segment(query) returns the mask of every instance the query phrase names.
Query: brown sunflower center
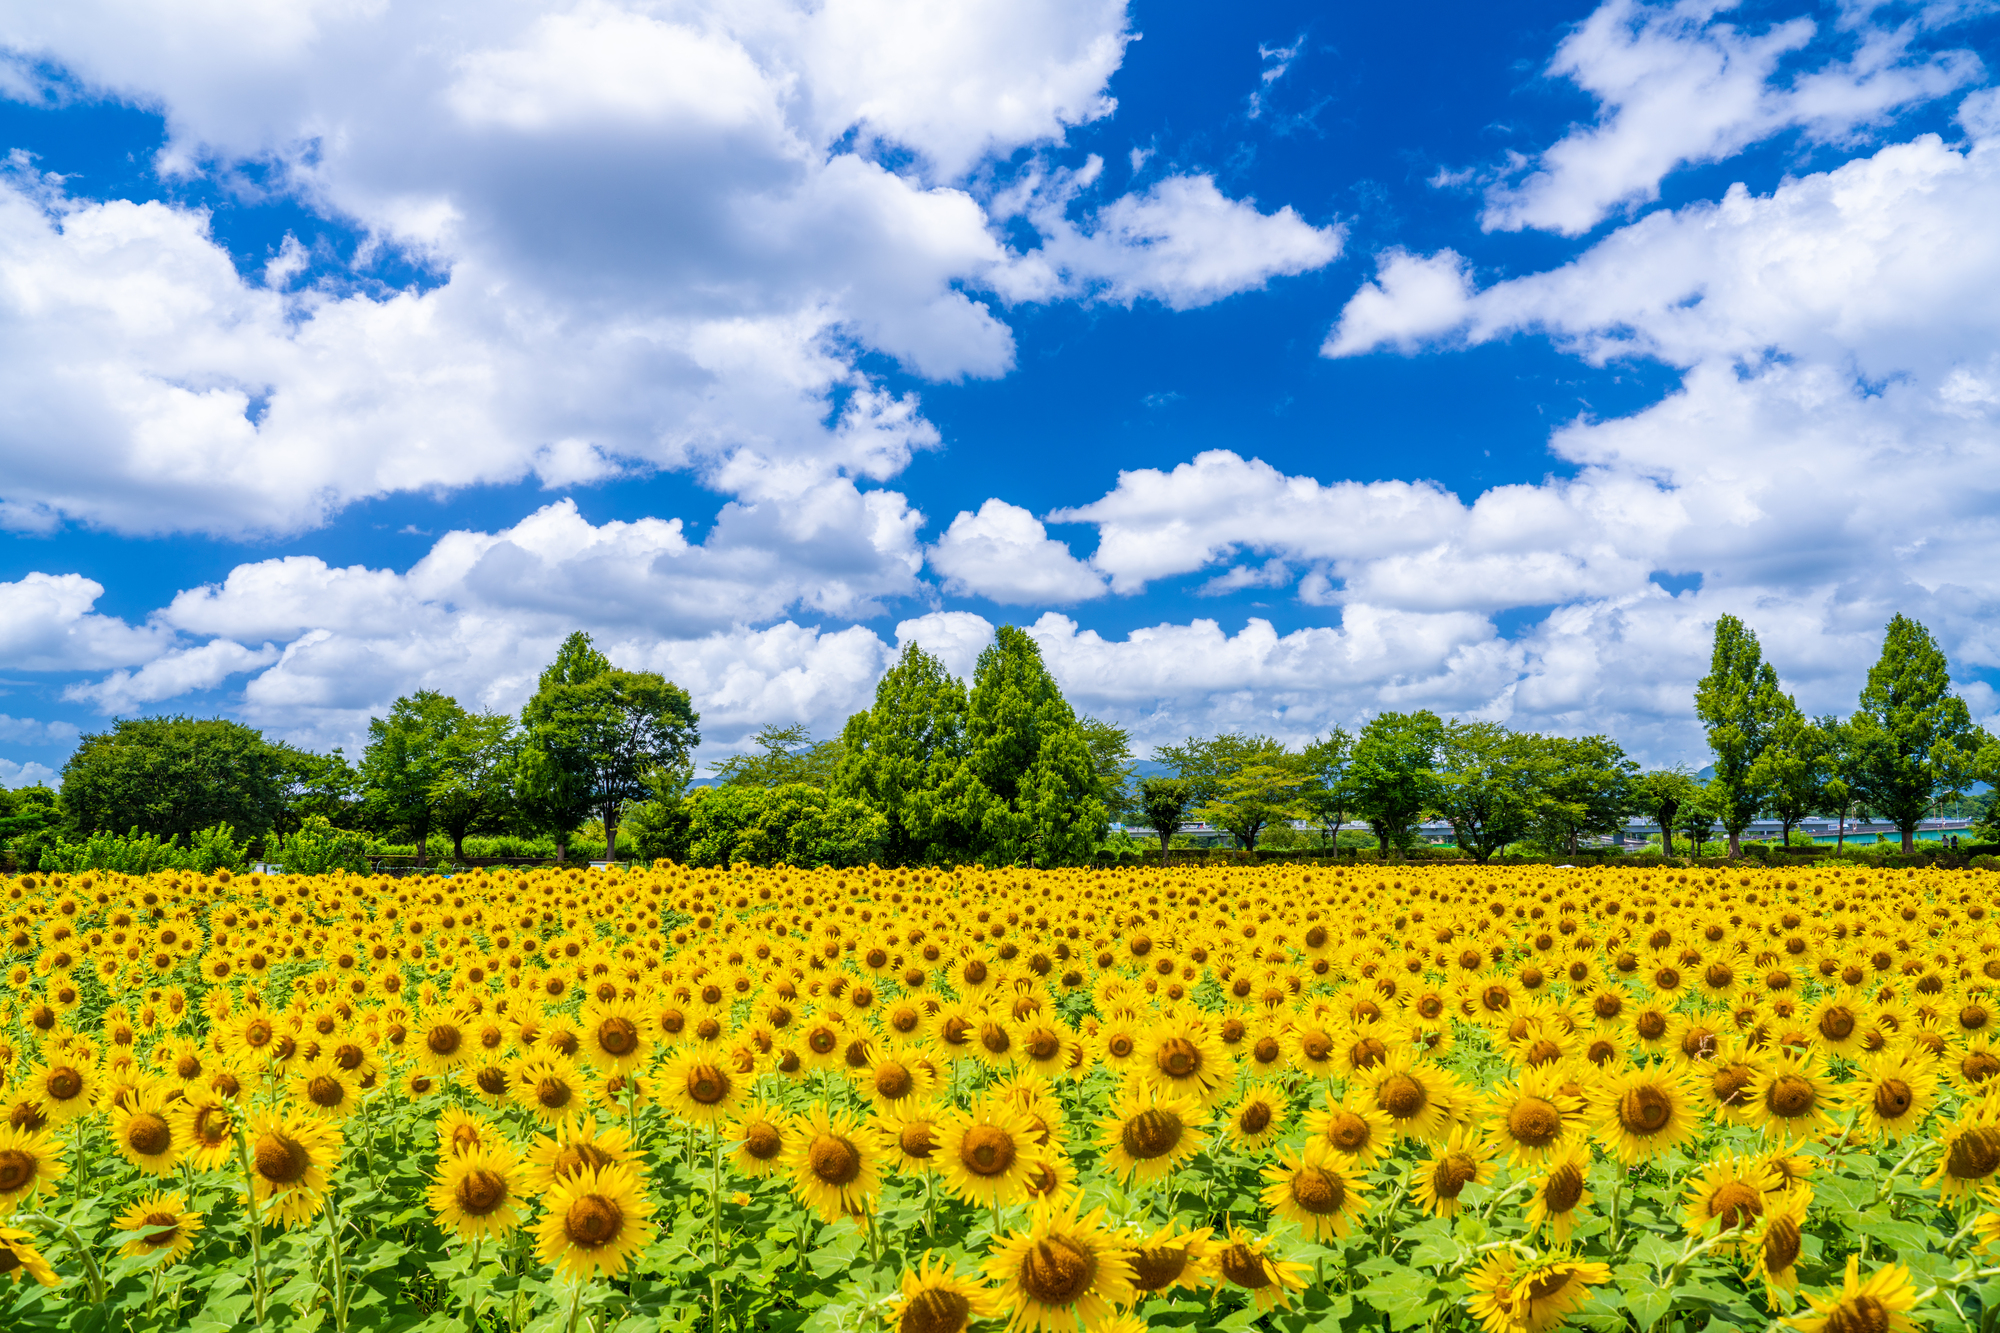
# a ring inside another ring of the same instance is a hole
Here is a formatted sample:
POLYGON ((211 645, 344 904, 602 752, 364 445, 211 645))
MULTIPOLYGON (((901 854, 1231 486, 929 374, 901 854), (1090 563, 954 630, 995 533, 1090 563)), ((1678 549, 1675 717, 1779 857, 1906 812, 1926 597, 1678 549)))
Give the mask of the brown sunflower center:
POLYGON ((1557 1269, 1540 1274, 1529 1280, 1526 1286, 1526 1293, 1530 1302, 1546 1299, 1562 1291, 1571 1282, 1572 1274, 1568 1269, 1557 1269))
MULTIPOLYGON (((1387 1046, 1379 1039, 1365 1036, 1350 1047, 1349 1060, 1356 1069, 1372 1068, 1388 1056, 1387 1046)), ((1305 1049, 1308 1057, 1316 1062, 1324 1059, 1324 1054, 1315 1054, 1312 1047, 1312 1038, 1308 1038, 1305 1049)))
POLYGON ((547 1075, 538 1080, 535 1086, 535 1101, 545 1109, 556 1111, 567 1107, 573 1098, 574 1091, 567 1081, 554 1075, 547 1075))
POLYGON ((595 1144, 577 1141, 567 1144, 557 1153, 553 1168, 554 1175, 565 1178, 577 1175, 587 1169, 601 1169, 613 1162, 611 1156, 595 1144))
POLYGON ((1763 1248, 1763 1263, 1767 1273, 1778 1274, 1790 1269, 1800 1255, 1802 1244, 1801 1231, 1795 1220, 1788 1216, 1775 1218, 1766 1231, 1763 1248))
POLYGON ((907 1067, 892 1061, 878 1066, 873 1073, 873 1086, 876 1094, 887 1100, 900 1100, 910 1095, 915 1086, 915 1078, 907 1067))
POLYGON ((180 1232, 180 1220, 177 1215, 162 1211, 148 1213, 143 1219, 144 1234, 138 1237, 141 1244, 151 1249, 163 1248, 174 1243, 180 1232))
POLYGON ((1652 1135, 1666 1128, 1673 1118, 1673 1104, 1668 1095, 1656 1086, 1645 1084, 1628 1090, 1618 1101, 1618 1116, 1621 1126, 1627 1134, 1652 1135))
POLYGON ((809 1149, 807 1157, 809 1168, 820 1181, 828 1185, 843 1186, 855 1180, 861 1174, 862 1158, 857 1148, 845 1138, 829 1134, 817 1136, 809 1149))
POLYGON ((1547 1212, 1556 1215, 1566 1214, 1577 1206, 1584 1191, 1585 1180, 1581 1170, 1572 1162, 1565 1162, 1550 1173, 1543 1187, 1542 1202, 1547 1212))
POLYGON ((1045 1028, 1037 1028, 1026 1040, 1024 1044, 1030 1058, 1038 1062, 1045 1062, 1053 1059, 1061 1052, 1061 1041, 1057 1035, 1045 1028))
POLYGON ((39 1162, 34 1156, 15 1148, 0 1150, 0 1193, 13 1193, 24 1189, 39 1174, 39 1162))
POLYGON ((339 1081, 329 1076, 323 1074, 314 1077, 308 1082, 306 1090, 308 1099, 315 1105, 325 1109, 331 1109, 340 1106, 345 1097, 345 1088, 339 1081))
POLYGON ((506 1069, 497 1065, 485 1065, 478 1070, 474 1077, 475 1084, 480 1091, 497 1098, 505 1095, 509 1089, 509 1077, 506 1069))
POLYGON ((563 1230, 568 1240, 573 1244, 589 1249, 599 1248, 616 1240, 623 1230, 624 1216, 616 1201, 600 1194, 589 1194, 575 1199, 564 1213, 563 1230))
POLYGON ((607 1054, 616 1057, 631 1053, 637 1048, 639 1035, 637 1027, 630 1019, 616 1015, 604 1019, 598 1024, 595 1035, 599 1048, 607 1054))
POLYGON ((1434 1163, 1431 1174, 1431 1183, 1433 1191, 1439 1199, 1456 1199, 1465 1187, 1477 1178, 1477 1163, 1468 1153, 1450 1152, 1434 1163))
POLYGON ((1641 1013, 1635 1023, 1636 1030, 1642 1039, 1655 1042, 1665 1035, 1668 1027, 1668 1021, 1665 1015, 1657 1010, 1648 1010, 1641 1013))
POLYGON ((1251 1290, 1257 1290, 1269 1285, 1272 1279, 1261 1256, 1249 1245, 1238 1242, 1225 1247, 1218 1256, 1219 1267, 1226 1279, 1236 1286, 1251 1290))
POLYGON ((1766 1105, 1777 1116, 1789 1119, 1808 1114, 1816 1105, 1816 1092, 1809 1080, 1789 1072, 1774 1079, 1765 1096, 1766 1105))
POLYGON ((508 1192, 506 1178, 499 1173, 482 1168, 467 1173, 454 1189, 454 1201, 461 1212, 471 1216, 483 1217, 496 1211, 507 1199, 508 1192))
POLYGON ((1282 1046, 1275 1038, 1267 1035, 1258 1039, 1253 1045, 1252 1054, 1257 1063, 1267 1065, 1276 1061, 1282 1054, 1282 1046))
POLYGON ((1358 1153, 1368 1145, 1372 1137, 1372 1130, 1367 1120, 1350 1110, 1341 1109, 1330 1118, 1325 1130, 1325 1138, 1335 1148, 1350 1155, 1358 1153))
POLYGON ((127 1124, 124 1137, 127 1145, 142 1156, 155 1157, 168 1151, 172 1143, 171 1130, 164 1118, 157 1114, 146 1112, 133 1117, 127 1124))
POLYGON ((1816 1026, 1821 1035, 1830 1041, 1842 1041, 1852 1036, 1857 1025, 1856 1018, 1852 1011, 1845 1007, 1836 1005, 1828 1008, 1820 1015, 1816 1026))
POLYGON ((1982 1180, 2000 1170, 2000 1126, 1977 1126, 1958 1136, 1946 1156, 1945 1166, 1948 1174, 1959 1180, 1982 1180))
POLYGON ((1554 1062, 1560 1059, 1562 1055, 1561 1047, 1555 1042, 1543 1037, 1530 1046, 1525 1055, 1525 1061, 1528 1066, 1537 1068, 1554 1062))
POLYGON ((1384 1080, 1375 1091, 1378 1106, 1396 1119, 1406 1120, 1421 1114, 1429 1104, 1429 1093, 1420 1081, 1408 1074, 1397 1073, 1384 1080))
POLYGON ((1537 1097, 1524 1097, 1509 1110, 1506 1121, 1509 1133, 1515 1142, 1529 1148, 1543 1148, 1556 1139, 1562 1130, 1562 1119, 1559 1109, 1547 1100, 1537 1097))
POLYGON ((1337 1212, 1344 1203, 1347 1191, 1343 1179, 1316 1166, 1302 1166, 1292 1177, 1289 1185, 1291 1196, 1295 1204, 1304 1211, 1316 1215, 1325 1215, 1337 1212))
POLYGON ((1748 1095, 1748 1089, 1755 1080, 1755 1072, 1747 1066, 1738 1064, 1716 1071, 1711 1077, 1711 1090, 1718 1104, 1724 1106, 1740 1105, 1748 1095))
POLYGON ((260 1136, 255 1147, 253 1157, 257 1173, 274 1186, 290 1186, 304 1179, 312 1165, 310 1154, 302 1143, 283 1132, 272 1132, 260 1136))
POLYGON ((462 1031, 453 1024, 440 1024, 432 1027, 427 1034, 425 1040, 427 1049, 434 1055, 440 1057, 449 1057, 457 1053, 463 1044, 464 1038, 462 1031))
POLYGON ((686 1077, 686 1087, 688 1098, 701 1105, 714 1105, 725 1099, 730 1091, 730 1082, 727 1074, 717 1066, 705 1063, 696 1065, 689 1070, 686 1077))
POLYGON ((1134 1252, 1130 1260, 1133 1271, 1133 1286, 1139 1290, 1148 1292, 1162 1290, 1178 1280, 1187 1267, 1188 1251, 1184 1246, 1163 1245, 1142 1248, 1134 1252))
POLYGON ((83 1090, 84 1082, 80 1073, 72 1068, 63 1065, 50 1072, 45 1083, 46 1090, 56 1101, 68 1101, 77 1097, 83 1090))
POLYGON ((1121 1131, 1121 1145, 1127 1154, 1138 1160, 1152 1160, 1168 1154, 1179 1144, 1186 1129, 1179 1115, 1164 1108, 1154 1107, 1143 1110, 1127 1119, 1121 1131))
POLYGON ((1828 1315, 1823 1326, 1824 1333, 1888 1333, 1892 1326, 1890 1310, 1880 1299, 1866 1294, 1856 1294, 1841 1301, 1828 1315))
POLYGON ((1740 1180, 1731 1180, 1718 1189, 1708 1200, 1708 1211, 1711 1217, 1720 1218, 1722 1230, 1730 1230, 1746 1226, 1763 1213, 1763 1198, 1761 1192, 1753 1186, 1740 1180))
POLYGON ((1021 1260, 1018 1280, 1024 1294, 1043 1306, 1065 1307, 1072 1305, 1086 1293, 1095 1278, 1095 1264, 1091 1254, 1068 1238, 1050 1235, 1033 1243, 1021 1260))
POLYGON ((778 1129, 769 1122, 760 1120, 745 1127, 744 1134, 745 1151, 755 1160, 768 1161, 776 1157, 783 1147, 783 1138, 778 1129))
POLYGON ((936 1137, 932 1122, 919 1120, 908 1123, 899 1132, 898 1141, 901 1152, 908 1157, 920 1160, 928 1159, 936 1149, 936 1137))
POLYGON ((1891 1077, 1880 1080, 1874 1088, 1872 1100, 1875 1113, 1884 1120, 1897 1120, 1908 1114, 1914 1104, 1914 1092, 1905 1081, 1891 1077))
POLYGON ((959 1146, 960 1162, 973 1174, 983 1177, 1000 1175, 1009 1169, 1016 1158, 1017 1150, 1013 1136, 1001 1127, 990 1125, 975 1125, 966 1132, 959 1146))
POLYGON ((988 1021, 981 1024, 979 1030, 979 1040, 982 1047, 989 1053, 997 1056, 1006 1054, 1011 1049, 1012 1039, 1006 1028, 998 1023, 988 1021))
POLYGON ((1242 1109, 1237 1118, 1238 1130, 1247 1135, 1255 1135, 1264 1132, 1272 1122, 1272 1109, 1268 1103, 1259 1100, 1253 1101, 1242 1109))
POLYGON ((967 1325, 970 1313, 970 1303, 957 1291, 934 1287, 925 1289, 909 1299, 902 1310, 897 1326, 897 1333, 960 1333, 967 1325))

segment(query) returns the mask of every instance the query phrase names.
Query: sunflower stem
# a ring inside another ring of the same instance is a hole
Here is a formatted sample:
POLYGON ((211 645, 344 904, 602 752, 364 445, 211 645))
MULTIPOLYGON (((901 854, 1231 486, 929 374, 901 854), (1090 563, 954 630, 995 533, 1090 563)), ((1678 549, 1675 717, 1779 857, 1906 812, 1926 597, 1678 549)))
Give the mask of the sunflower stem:
POLYGON ((712 1144, 711 1207, 712 1224, 710 1289, 711 1303, 711 1333, 720 1333, 721 1299, 721 1287, 719 1275, 721 1231, 720 1190, 722 1143, 719 1123, 711 1122, 712 1144))
POLYGON ((336 1333, 345 1333, 347 1324, 345 1268, 341 1250, 335 1188, 329 1180, 326 1196, 326 1209, 328 1224, 328 1242, 333 1275, 333 1301, 336 1333))
POLYGON ((1876 1193, 1862 1211, 1867 1211, 1887 1198, 1892 1190, 1894 1181, 1904 1168, 1925 1150, 1926 1144, 1914 1148, 1892 1167, 1888 1174, 1880 1184, 1876 1193))
POLYGON ((247 1140, 238 1117, 232 1113, 232 1128, 237 1142, 239 1159, 245 1174, 249 1229, 252 1242, 254 1310, 258 1328, 263 1329, 266 1316, 266 1280, 261 1238, 261 1225, 256 1193, 256 1176, 247 1140))
POLYGON ((472 1242, 468 1276, 466 1300, 466 1324, 468 1333, 475 1333, 478 1327, 477 1286, 478 1267, 481 1255, 481 1237, 475 1236, 472 1242))
POLYGON ((580 1279, 574 1283, 571 1301, 565 1328, 565 1333, 575 1333, 584 1282, 580 1279))

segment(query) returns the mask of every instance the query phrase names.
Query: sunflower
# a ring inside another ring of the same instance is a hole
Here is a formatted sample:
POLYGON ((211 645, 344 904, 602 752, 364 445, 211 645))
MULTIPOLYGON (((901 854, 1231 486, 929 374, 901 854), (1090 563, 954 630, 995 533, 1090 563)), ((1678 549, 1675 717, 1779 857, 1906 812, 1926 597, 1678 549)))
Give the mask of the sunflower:
POLYGON ((585 1077, 573 1060, 554 1050, 526 1057, 514 1066, 510 1083, 510 1093, 513 1101, 527 1110, 541 1127, 550 1128, 570 1117, 593 1109, 597 1102, 598 1085, 585 1077))
POLYGON ((62 1157, 62 1148, 48 1128, 33 1130, 0 1123, 0 1217, 13 1212, 18 1206, 39 1194, 52 1195, 67 1169, 62 1157))
POLYGON ((1992 1081, 2000 1072, 2000 1051, 1991 1037, 1983 1036, 1954 1042, 1945 1058, 1944 1067, 1953 1086, 1966 1095, 1976 1094, 1993 1085, 1992 1081))
POLYGON ((157 1176, 170 1175, 176 1164, 179 1142, 164 1102, 157 1093, 148 1093, 127 1106, 114 1107, 110 1113, 110 1131, 114 1145, 121 1156, 144 1172, 157 1176))
POLYGON ((1560 1254, 1542 1255, 1523 1265, 1511 1250, 1495 1250, 1466 1280, 1474 1295, 1467 1306, 1488 1333, 1544 1333, 1563 1324, 1568 1316, 1589 1300, 1589 1287, 1608 1281, 1611 1272, 1606 1265, 1579 1261, 1560 1254))
POLYGON ((1025 1180, 1041 1150, 1035 1142, 1033 1121, 1021 1109, 998 1098, 987 1097, 968 1109, 950 1109, 935 1121, 935 1161, 947 1190, 957 1198, 980 1207, 998 1209, 1021 1201, 1025 1196, 1025 1180))
POLYGON ((1937 1075, 1927 1063, 1917 1063, 1904 1056, 1883 1054, 1860 1060, 1855 1076, 1842 1090, 1843 1101, 1859 1115, 1855 1126, 1865 1137, 1890 1142, 1898 1141, 1919 1129, 1935 1104, 1938 1081, 1937 1075))
POLYGON ((1364 1089, 1351 1094, 1343 1102, 1331 1104, 1327 1109, 1310 1111, 1305 1115, 1305 1126, 1309 1139, 1323 1140, 1334 1151, 1355 1158, 1357 1165, 1365 1169, 1394 1148, 1394 1131, 1389 1116, 1378 1109, 1364 1089))
POLYGON ((418 1068, 434 1077, 440 1077, 456 1070, 474 1057, 477 1048, 461 1017, 455 1014, 441 1014, 425 1025, 415 1046, 418 1068))
POLYGON ((347 1119, 359 1108, 361 1097, 358 1080, 327 1054, 297 1064, 288 1071, 286 1078, 294 1102, 322 1118, 337 1122, 347 1119))
POLYGON ((570 1119, 557 1126, 553 1134, 539 1138, 529 1145, 526 1190, 536 1196, 547 1193, 561 1182, 588 1170, 606 1169, 635 1162, 638 1156, 625 1127, 608 1123, 600 1128, 590 1115, 570 1119))
POLYGON ((460 1086, 471 1092, 484 1105, 496 1111, 512 1100, 515 1081, 510 1063, 505 1056, 482 1052, 456 1070, 456 1077, 460 1086))
POLYGON ((928 1098, 937 1085, 936 1073, 926 1061, 894 1054, 880 1056, 859 1076, 861 1089, 870 1099, 878 1115, 892 1115, 903 1105, 928 1098))
POLYGON ((461 1240, 470 1241, 509 1236, 522 1222, 517 1206, 523 1204, 524 1171, 514 1148, 502 1141, 463 1155, 443 1157, 426 1195, 439 1227, 454 1232, 461 1240))
POLYGON ((1080 1218, 1074 1198, 1062 1206, 1038 1206, 1028 1230, 1009 1233, 995 1248, 986 1264, 986 1276, 997 1288, 994 1310, 1007 1315, 1010 1329, 1018 1333, 1095 1329, 1109 1319, 1115 1307, 1135 1300, 1129 1246, 1105 1224, 1102 1208, 1080 1218))
POLYGON ((1627 1165, 1643 1162, 1664 1153, 1691 1138, 1699 1130, 1699 1118, 1694 1110, 1692 1093, 1684 1075, 1662 1068, 1629 1070, 1602 1086, 1596 1095, 1597 1136, 1601 1145, 1627 1165))
POLYGON ((1796 1265, 1802 1250, 1803 1227, 1812 1196, 1811 1187, 1802 1187, 1767 1200, 1767 1208, 1751 1247, 1759 1275, 1765 1286, 1769 1308, 1775 1312, 1779 1307, 1779 1291, 1796 1292, 1798 1287, 1796 1265))
POLYGON ((1058 1149, 1050 1148, 1039 1153, 1031 1161, 1024 1184, 1025 1195, 1031 1204, 1052 1203, 1066 1196, 1073 1187, 1076 1179, 1076 1169, 1067 1154, 1058 1149))
POLYGON ((727 1062, 714 1059, 703 1053, 676 1054, 650 1081, 653 1097, 677 1118, 685 1123, 701 1127, 713 1126, 733 1114, 748 1092, 746 1082, 729 1069, 727 1062))
POLYGON ((1698 1068, 1689 1067, 1688 1072, 1692 1085, 1712 1116, 1733 1123, 1754 1123, 1752 1093, 1758 1079, 1768 1069, 1769 1059, 1764 1052, 1751 1050, 1740 1036, 1732 1034, 1720 1039, 1711 1058, 1698 1068))
POLYGON ((736 1171, 747 1178, 760 1179, 782 1169, 784 1153, 791 1133, 790 1116, 760 1099, 741 1105, 724 1134, 725 1142, 732 1145, 728 1158, 736 1171))
POLYGON ((310 1221, 320 1210, 328 1172, 339 1157, 343 1141, 340 1131, 327 1122, 293 1108, 257 1115, 246 1129, 252 1164, 252 1176, 258 1203, 271 1205, 271 1215, 290 1228, 310 1221))
POLYGON ((1860 1051, 1867 1028, 1865 1006, 1851 994, 1837 991, 1824 997, 1816 1004, 1807 1017, 1814 1045, 1827 1054, 1850 1058, 1860 1051))
POLYGON ((1138 1074, 1164 1097, 1187 1097, 1207 1108, 1227 1093, 1237 1077, 1234 1062, 1209 1023, 1193 1017, 1163 1020, 1146 1033, 1139 1055, 1138 1074))
POLYGON ((1395 1138, 1434 1142, 1444 1137, 1450 1127, 1452 1108, 1459 1095, 1455 1082, 1445 1070, 1404 1057, 1388 1060, 1370 1072, 1366 1080, 1373 1107, 1388 1118, 1395 1138))
POLYGON ((23 1277, 31 1278, 43 1287, 56 1287, 60 1281, 53 1269, 33 1243, 30 1232, 0 1225, 0 1273, 9 1276, 18 1284, 23 1277))
POLYGON ((1282 1093, 1267 1086, 1260 1085, 1249 1088, 1228 1112, 1226 1132, 1230 1140, 1241 1150, 1251 1153, 1259 1152, 1282 1133, 1288 1112, 1288 1104, 1282 1093))
POLYGON ((1260 1311, 1288 1308, 1290 1295, 1304 1289, 1308 1266, 1283 1260, 1270 1252, 1270 1237, 1253 1237, 1232 1226, 1227 1242, 1218 1246, 1215 1253, 1216 1268, 1221 1277, 1231 1285, 1247 1291, 1260 1311))
POLYGON ((1777 1059, 1759 1075, 1750 1092, 1750 1116, 1753 1122, 1761 1125, 1765 1133, 1785 1143, 1796 1143, 1816 1136, 1834 1124, 1827 1110, 1838 1102, 1837 1090, 1824 1074, 1823 1057, 1813 1051, 1804 1052, 1782 1051, 1777 1059))
POLYGON ((605 1074, 632 1074, 641 1068, 649 1057, 652 1044, 644 1011, 633 1002, 622 998, 604 1001, 593 998, 584 1008, 581 1015, 581 1054, 586 1061, 605 1074))
POLYGON ((434 1126, 438 1141, 438 1150, 441 1155, 459 1155, 480 1150, 502 1140, 500 1132, 490 1121, 456 1106, 449 1106, 439 1115, 434 1126))
POLYGON ((1859 1254, 1851 1254, 1848 1258, 1841 1292, 1829 1297, 1804 1295, 1815 1314, 1790 1316, 1783 1322, 1800 1333, 1846 1333, 1850 1330, 1867 1330, 1871 1333, 1910 1333, 1918 1326, 1906 1316, 1918 1301, 1908 1268, 1896 1264, 1877 1270, 1864 1281, 1858 1277, 1859 1254))
POLYGON ((1714 1225, 1721 1234, 1736 1237, 1720 1246, 1724 1251, 1742 1247, 1765 1210, 1768 1197, 1784 1192, 1780 1180, 1765 1162, 1749 1157, 1732 1155, 1715 1159, 1693 1179, 1683 1197, 1683 1225, 1690 1235, 1701 1236, 1714 1225))
POLYGON ((1433 1146, 1429 1160, 1414 1165, 1412 1194, 1426 1213, 1433 1216, 1454 1216, 1459 1210, 1462 1191, 1471 1184, 1491 1183, 1494 1147, 1469 1126, 1457 1126, 1443 1145, 1433 1146))
POLYGON ((995 1295, 979 1281, 958 1275, 949 1263, 937 1260, 932 1252, 927 1251, 914 1269, 905 1269, 900 1278, 897 1295, 890 1300, 888 1314, 895 1333, 963 1333, 970 1321, 994 1314, 995 1295))
POLYGON ((1133 1244, 1128 1256, 1134 1289, 1143 1295, 1178 1289, 1195 1290, 1215 1280, 1212 1232, 1209 1228, 1183 1232, 1177 1225, 1170 1223, 1133 1244))
POLYGON ((1579 1214, 1595 1200, 1585 1184, 1591 1163, 1589 1148, 1578 1143, 1549 1158, 1534 1180, 1524 1219, 1525 1229, 1531 1236, 1546 1223, 1555 1245, 1567 1245, 1579 1214))
POLYGON ((792 1190, 802 1203, 815 1209, 829 1223, 844 1215, 865 1215, 880 1190, 879 1153, 872 1130, 847 1112, 830 1112, 823 1103, 817 1103, 798 1121, 796 1133, 787 1149, 786 1163, 792 1178, 792 1190))
POLYGON ((1191 1097, 1162 1095, 1150 1079, 1129 1080, 1110 1116, 1099 1121, 1098 1146, 1106 1150, 1104 1162, 1114 1173, 1151 1184, 1165 1178, 1202 1148, 1207 1140, 1201 1129, 1209 1119, 1197 1101, 1191 1097))
POLYGON ((101 1079, 95 1061, 75 1060, 59 1052, 52 1055, 48 1061, 34 1065, 16 1086, 19 1092, 38 1099, 41 1111, 50 1125, 59 1127, 96 1109, 101 1079))
POLYGON ((180 1192, 154 1193, 140 1198, 115 1219, 112 1225, 115 1233, 138 1233, 119 1247, 122 1255, 142 1258, 163 1252, 167 1255, 161 1265, 177 1263, 192 1250, 195 1234, 204 1228, 201 1214, 186 1210, 184 1197, 180 1192))
POLYGON ((900 1108, 879 1119, 882 1139, 890 1165, 901 1175, 927 1175, 941 1166, 937 1155, 942 1141, 941 1121, 944 1113, 929 1101, 900 1108))
POLYGON ((1925 1184, 1938 1189, 1943 1200, 1953 1200, 1974 1192, 2000 1171, 2000 1126, 1970 1110, 1940 1133, 1938 1165, 1925 1184))
POLYGON ((570 1281, 581 1282, 597 1276, 617 1277, 650 1242, 654 1229, 650 1221, 653 1205, 638 1171, 625 1162, 587 1168, 558 1180, 542 1200, 546 1211, 536 1225, 537 1257, 570 1281))
POLYGON ((1584 1135, 1583 1098, 1564 1091, 1564 1071, 1555 1065, 1531 1070, 1516 1083, 1499 1083, 1487 1100, 1487 1142, 1493 1152, 1505 1152, 1515 1165, 1538 1165, 1584 1135))

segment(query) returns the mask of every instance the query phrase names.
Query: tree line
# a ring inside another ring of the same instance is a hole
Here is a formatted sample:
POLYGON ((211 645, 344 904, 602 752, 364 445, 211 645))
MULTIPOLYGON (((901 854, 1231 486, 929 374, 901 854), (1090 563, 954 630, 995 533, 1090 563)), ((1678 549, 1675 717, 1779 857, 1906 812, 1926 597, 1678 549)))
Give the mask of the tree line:
POLYGON ((372 720, 359 762, 268 741, 252 728, 220 719, 123 719, 82 741, 65 766, 61 790, 0 791, 0 831, 24 866, 56 867, 115 856, 202 865, 258 849, 297 868, 359 867, 371 841, 408 838, 421 865, 435 841, 463 862, 469 836, 541 837, 562 860, 580 833, 602 841, 602 853, 715 865, 1079 864, 1101 850, 1114 824, 1150 827, 1164 849, 1188 820, 1203 820, 1246 849, 1305 826, 1330 847, 1348 824, 1364 823, 1383 854, 1414 847, 1426 820, 1447 821, 1458 849, 1480 861, 1519 843, 1573 855, 1586 840, 1619 833, 1634 814, 1657 821, 1669 854, 1678 835, 1698 846, 1721 828, 1735 856, 1753 819, 1777 819, 1785 836, 1808 815, 1877 816, 1896 824, 1908 851, 1919 823, 1938 804, 2000 779, 2000 749, 1951 689, 1945 654, 1921 624, 1896 616, 1850 716, 1807 717, 1783 690, 1753 631, 1727 614, 1716 622, 1710 668, 1693 699, 1715 761, 1705 783, 1683 768, 1643 771, 1611 737, 1542 734, 1422 711, 1377 714, 1352 734, 1340 727, 1295 748, 1269 736, 1235 731, 1156 747, 1153 776, 1139 777, 1127 730, 1074 711, 1025 630, 1002 626, 965 682, 912 643, 837 737, 815 740, 804 727, 765 727, 752 750, 694 773, 700 721, 687 692, 657 673, 618 669, 581 632, 569 636, 519 715, 469 710, 443 692, 418 690, 372 720))

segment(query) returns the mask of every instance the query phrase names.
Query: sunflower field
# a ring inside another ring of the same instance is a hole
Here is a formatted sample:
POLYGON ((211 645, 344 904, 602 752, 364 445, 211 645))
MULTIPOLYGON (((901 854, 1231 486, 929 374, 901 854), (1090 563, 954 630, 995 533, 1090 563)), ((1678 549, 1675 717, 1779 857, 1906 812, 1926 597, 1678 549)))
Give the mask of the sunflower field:
POLYGON ((6 996, 0 1022, 0 1329, 897 1331, 1176 1329, 1766 1329, 1835 1333, 2000 1327, 2000 939, 1993 874, 1945 871, 1343 867, 1303 869, 692 871, 662 863, 645 872, 538 871, 418 878, 75 874, 4 879, 6 996))

